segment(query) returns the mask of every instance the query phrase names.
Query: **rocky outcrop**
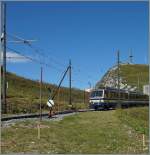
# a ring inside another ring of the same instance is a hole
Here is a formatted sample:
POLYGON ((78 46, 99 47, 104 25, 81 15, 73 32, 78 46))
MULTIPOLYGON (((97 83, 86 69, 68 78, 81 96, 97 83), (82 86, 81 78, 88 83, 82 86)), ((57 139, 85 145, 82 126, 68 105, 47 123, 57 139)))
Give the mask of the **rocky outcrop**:
MULTIPOLYGON (((98 81, 95 87, 97 88, 104 87, 106 87, 117 88, 118 86, 118 68, 117 66, 113 66, 113 67, 109 69, 99 82, 98 81)), ((137 90, 137 87, 136 86, 132 86, 127 83, 129 82, 125 80, 121 75, 120 73, 120 89, 124 89, 133 91, 137 90)), ((121 66, 123 65, 127 65, 125 64, 121 64, 121 66)), ((120 71, 121 73, 121 70, 120 71)))

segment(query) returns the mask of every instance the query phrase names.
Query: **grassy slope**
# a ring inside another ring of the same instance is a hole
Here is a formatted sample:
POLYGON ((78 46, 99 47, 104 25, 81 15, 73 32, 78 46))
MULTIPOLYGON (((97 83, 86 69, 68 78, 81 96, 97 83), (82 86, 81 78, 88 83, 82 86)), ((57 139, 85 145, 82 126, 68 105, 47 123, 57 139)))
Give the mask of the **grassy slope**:
POLYGON ((138 108, 133 108, 125 109, 117 110, 117 115, 122 122, 132 127, 133 129, 142 134, 146 134, 148 137, 149 131, 149 111, 148 107, 142 107, 138 108))
MULTIPOLYGON (((147 65, 139 64, 135 64, 129 65, 131 64, 127 64, 125 65, 121 65, 120 68, 120 74, 122 78, 125 83, 132 86, 136 86, 138 89, 138 76, 139 78, 139 87, 142 92, 143 90, 143 85, 148 84, 149 78, 149 66, 147 65)), ((111 72, 111 76, 115 76, 116 75, 117 77, 117 69, 112 71, 111 72)), ((100 81, 96 84, 97 86, 97 87, 101 85, 100 81)), ((107 76, 105 75, 109 73, 108 72, 104 75, 105 76, 107 76)))
MULTIPOLYGON (((118 111, 113 110, 111 111, 89 112, 76 114, 65 118, 61 121, 42 121, 41 137, 40 142, 37 138, 37 122, 33 121, 27 121, 20 123, 20 122, 13 126, 14 127, 2 129, 2 153, 17 153, 19 152, 30 153, 88 153, 92 154, 94 153, 139 153, 145 153, 149 150, 143 150, 143 146, 142 135, 138 132, 137 132, 118 117, 118 111)), ((146 116, 146 123, 147 121, 147 111, 144 115, 143 109, 138 108, 138 113, 137 112, 138 118, 142 115, 146 116), (141 112, 143 112, 139 115, 138 115, 141 112)), ((130 113, 135 113, 135 110, 129 109, 130 113)), ((130 121, 129 117, 126 118, 130 121)), ((145 139, 148 139, 147 135, 145 139)))
POLYGON ((123 80, 127 81, 128 85, 137 86, 138 88, 138 77, 139 79, 139 84, 140 90, 143 90, 143 85, 144 85, 148 84, 149 78, 149 66, 147 65, 136 64, 134 65, 122 65, 120 69, 121 69, 121 76, 123 79, 123 80))
MULTIPOLYGON (((40 102, 39 97, 40 86, 38 81, 35 81, 23 78, 11 73, 7 73, 7 79, 9 86, 8 90, 7 91, 7 99, 8 107, 9 111, 14 113, 25 112, 23 113, 30 112, 36 112, 40 102)), ((69 100, 69 89, 64 87, 61 87, 60 92, 58 97, 57 95, 55 99, 56 105, 59 101, 60 106, 64 109, 65 108, 67 108, 67 104, 69 100)), ((80 107, 84 106, 83 103, 84 94, 82 90, 74 89, 72 91, 72 97, 73 103, 77 103, 80 107)), ((42 87, 42 98, 43 108, 47 108, 46 104, 48 97, 48 92, 47 88, 49 87, 54 90, 56 89, 56 85, 55 85, 44 83, 42 87)), ((86 92, 86 101, 87 99, 88 94, 86 92)))

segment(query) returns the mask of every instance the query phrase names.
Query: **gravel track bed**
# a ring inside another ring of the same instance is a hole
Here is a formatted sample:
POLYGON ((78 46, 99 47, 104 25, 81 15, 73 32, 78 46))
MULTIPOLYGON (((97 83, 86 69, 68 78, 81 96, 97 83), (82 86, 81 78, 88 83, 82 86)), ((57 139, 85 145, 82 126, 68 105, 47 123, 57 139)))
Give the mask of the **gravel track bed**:
MULTIPOLYGON (((2 128, 11 127, 13 125, 15 125, 15 123, 24 121, 29 120, 39 121, 39 118, 25 118, 21 119, 15 119, 7 121, 1 122, 1 126, 2 128)), ((75 112, 71 113, 63 114, 58 114, 53 116, 50 118, 47 117, 49 116, 44 116, 43 115, 42 120, 47 121, 60 121, 65 117, 73 115, 78 113, 79 112, 75 112)))

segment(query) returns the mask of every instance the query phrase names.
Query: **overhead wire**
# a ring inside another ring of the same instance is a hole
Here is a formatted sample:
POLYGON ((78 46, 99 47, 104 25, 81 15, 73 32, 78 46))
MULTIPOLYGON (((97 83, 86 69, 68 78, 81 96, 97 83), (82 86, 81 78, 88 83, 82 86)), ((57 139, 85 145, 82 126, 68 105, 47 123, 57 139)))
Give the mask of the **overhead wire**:
MULTIPOLYGON (((37 54, 37 52, 40 56, 44 57, 44 55, 46 54, 44 54, 39 51, 40 50, 34 47, 33 48, 33 44, 32 46, 31 43, 20 37, 14 35, 8 34, 7 35, 15 39, 23 41, 23 43, 27 45, 32 49, 33 49, 33 52, 37 54)), ((49 66, 47 63, 40 62, 41 61, 36 61, 36 59, 32 59, 31 57, 26 56, 26 58, 30 59, 30 60, 38 62, 41 64, 46 64, 44 65, 49 66)), ((60 65, 62 66, 60 67, 65 66, 65 68, 67 67, 63 64, 59 62, 59 64, 57 61, 53 60, 56 64, 60 65)), ((21 54, 22 54, 22 53, 15 50, 16 53, 21 54)), ((52 60, 52 58, 48 56, 45 56, 47 58, 48 57, 52 60)), ((61 75, 61 77, 63 73, 64 75, 64 70, 61 75)), ((9 49, 14 51, 14 50, 9 48, 9 49)), ((39 49, 41 50, 43 50, 43 49, 39 49)), ((52 65, 51 66, 52 68, 52 65)), ((56 67, 55 68, 56 70, 56 67)), ((59 70, 60 72, 60 69, 59 70)))
POLYGON ((56 64, 62 67, 63 65, 64 67, 64 63, 60 63, 60 60, 59 62, 55 60, 53 59, 55 58, 53 58, 48 55, 46 55, 39 51, 46 51, 44 49, 35 47, 30 43, 30 39, 29 41, 14 35, 8 34, 7 35, 15 39, 23 41, 21 42, 27 45, 33 50, 34 50, 35 55, 36 54, 40 54, 39 55, 46 58, 50 58, 50 60, 54 62, 56 64))
POLYGON ((6 48, 10 50, 11 50, 11 51, 21 55, 30 60, 42 65, 44 65, 50 68, 52 68, 60 72, 61 71, 63 71, 58 68, 50 64, 43 62, 31 57, 27 56, 16 50, 9 47, 6 48))
MULTIPOLYGON (((25 42, 25 39, 22 38, 15 35, 9 34, 7 34, 7 35, 12 37, 18 40, 20 40, 24 41, 23 43, 27 45, 32 49, 34 50, 34 53, 38 54, 37 53, 41 56, 47 58, 48 57, 56 64, 61 66, 61 67, 65 65, 62 63, 61 64, 59 60, 59 62, 55 60, 51 57, 47 56, 49 55, 45 56, 43 55, 46 55, 42 53, 39 51, 44 51, 44 50, 40 48, 40 49, 35 47, 29 42, 27 41, 25 42)), ((75 71, 73 72, 77 74, 82 72, 81 71, 80 69, 74 69, 74 67, 71 68, 75 71)), ((94 78, 90 75, 86 73, 86 74, 88 77, 93 79, 94 78)))
MULTIPOLYGON (((38 51, 46 51, 44 49, 38 48, 38 49, 32 45, 30 44, 27 45, 31 47, 29 48, 32 48, 34 50, 40 55, 44 57, 44 56, 45 54, 44 52, 44 54, 40 52, 38 51)), ((50 58, 50 60, 51 60, 56 64, 62 67, 62 66, 66 66, 64 64, 59 62, 55 60, 53 59, 55 58, 53 58, 48 55, 46 57, 45 55, 46 58, 50 58)))
MULTIPOLYGON (((83 74, 83 71, 80 70, 82 69, 75 69, 73 66, 72 68, 73 70, 76 75, 77 75, 81 74, 82 71, 83 74)), ((96 80, 94 77, 89 74, 86 73, 86 75, 89 79, 93 79, 96 80)))
MULTIPOLYGON (((54 66, 48 64, 40 61, 36 59, 25 55, 18 51, 11 48, 7 47, 7 49, 11 50, 11 51, 20 55, 23 56, 23 57, 28 59, 39 64, 44 65, 47 67, 52 68, 54 68, 54 66)), ((59 69, 55 68, 57 71, 61 72, 59 80, 56 82, 58 83, 62 77, 65 72, 65 70, 61 71, 63 70, 57 70, 59 69)), ((66 66, 66 68, 67 68, 67 67, 66 66)))
MULTIPOLYGON (((40 48, 40 49, 33 46, 30 42, 30 41, 24 39, 14 35, 8 34, 7 35, 15 39, 23 41, 23 43, 27 45, 32 49, 34 53, 40 55, 38 56, 42 56, 44 58, 50 58, 55 64, 56 65, 56 64, 60 66, 59 67, 60 67, 64 69, 62 66, 65 66, 66 67, 64 64, 60 63, 60 60, 59 62, 53 59, 53 58, 46 55, 39 51, 44 51, 44 50, 40 48)), ((75 69, 73 66, 72 69, 74 73, 74 74, 77 78, 79 75, 80 73, 81 75, 81 70, 79 69, 75 69)), ((49 66, 49 63, 41 62, 39 60, 39 63, 44 65, 45 64, 47 66, 49 66)), ((50 67, 51 67, 55 68, 55 69, 60 71, 62 69, 59 68, 59 69, 56 67, 54 67, 51 63, 50 67)), ((94 78, 90 75, 86 73, 86 74, 89 79, 93 79, 94 78)), ((78 79, 78 81, 83 82, 83 81, 78 79)))

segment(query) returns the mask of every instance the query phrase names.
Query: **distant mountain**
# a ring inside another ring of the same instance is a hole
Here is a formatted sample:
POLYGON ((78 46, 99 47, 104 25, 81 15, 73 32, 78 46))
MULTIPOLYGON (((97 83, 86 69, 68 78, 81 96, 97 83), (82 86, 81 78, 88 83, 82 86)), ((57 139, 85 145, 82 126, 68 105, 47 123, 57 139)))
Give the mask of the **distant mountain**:
MULTIPOLYGON (((142 91, 143 89, 143 85, 144 85, 148 84, 149 80, 149 67, 148 65, 140 64, 120 64, 120 88, 123 89, 127 89, 132 91, 133 90, 138 90, 142 91)), ((98 81, 95 87, 97 88, 104 87, 110 87, 117 88, 117 71, 118 67, 116 66, 114 66, 108 70, 105 74, 100 81, 98 81)))

